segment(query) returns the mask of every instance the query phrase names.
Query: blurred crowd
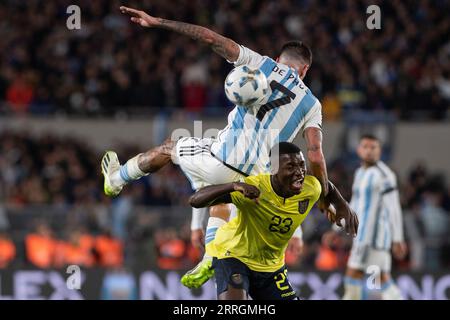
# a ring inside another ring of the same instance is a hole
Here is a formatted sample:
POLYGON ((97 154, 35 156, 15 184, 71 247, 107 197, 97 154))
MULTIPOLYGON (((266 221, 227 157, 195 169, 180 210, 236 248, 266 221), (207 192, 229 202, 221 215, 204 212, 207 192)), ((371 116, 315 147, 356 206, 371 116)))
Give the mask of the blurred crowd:
POLYGON ((223 81, 231 66, 220 57, 187 37, 161 30, 145 30, 133 24, 119 12, 119 5, 127 5, 148 11, 152 15, 207 26, 265 55, 276 57, 278 48, 287 40, 300 39, 309 44, 313 52, 313 64, 305 80, 317 97, 323 102, 325 118, 338 119, 348 111, 361 109, 391 111, 404 119, 445 119, 450 103, 450 43, 448 39, 450 28, 450 2, 443 0, 380 1, 368 0, 351 1, 325 0, 321 1, 299 0, 278 0, 219 1, 205 0, 181 1, 146 0, 140 1, 100 0, 81 0, 76 2, 81 9, 81 30, 67 30, 67 8, 74 1, 66 0, 49 1, 37 0, 20 1, 6 0, 0 3, 0 101, 4 102, 0 108, 0 113, 13 114, 46 114, 109 115, 119 111, 145 110, 141 107, 158 107, 162 110, 180 109, 208 114, 225 114, 228 104, 223 91, 223 81), (381 9, 381 30, 370 30, 366 27, 367 7, 377 3, 381 9))
MULTIPOLYGON (((163 217, 156 220, 154 217, 164 213, 176 220, 185 214, 176 211, 179 206, 187 207, 187 199, 192 191, 189 183, 175 166, 169 165, 162 170, 131 185, 117 199, 111 199, 103 195, 103 184, 98 165, 101 156, 82 140, 45 135, 38 138, 24 132, 18 134, 3 130, 0 134, 0 231, 4 232, 0 237, 0 266, 5 266, 4 261, 13 261, 18 251, 21 262, 29 261, 25 248, 36 242, 38 247, 45 247, 48 252, 42 259, 46 260, 49 268, 63 265, 68 261, 61 252, 68 246, 60 246, 52 243, 69 243, 76 242, 75 238, 81 238, 83 243, 95 243, 94 238, 101 237, 97 242, 103 243, 102 237, 106 234, 119 241, 130 252, 134 254, 141 244, 151 249, 144 252, 155 252, 152 241, 143 242, 153 237, 153 225, 158 223, 162 226, 172 224, 172 220, 163 217), (52 241, 28 241, 29 234, 33 230, 45 237, 51 237, 52 241), (141 215, 136 207, 146 208, 150 204, 158 209, 152 210, 144 210, 141 215), (77 234, 82 231, 93 239, 87 240, 77 234), (170 209, 176 213, 170 215, 170 209)), ((120 155, 127 158, 138 153, 137 147, 126 146, 117 148, 120 155)), ((77 254, 83 252, 86 266, 99 265, 89 251, 80 249, 77 254)))
POLYGON ((33 231, 30 229, 22 241, 15 241, 4 231, 0 231, 0 268, 4 268, 10 265, 21 266, 31 266, 42 269, 59 268, 70 265, 77 265, 81 267, 91 267, 118 268, 122 266, 124 261, 123 243, 118 239, 114 237, 107 231, 94 235, 82 229, 74 229, 63 236, 58 236, 50 227, 46 222, 37 222, 33 231))
MULTIPOLYGON (((102 191, 103 187, 98 165, 101 156, 84 142, 73 138, 60 138, 50 135, 34 137, 28 134, 5 131, 0 134, 0 269, 12 265, 32 265, 43 268, 56 268, 70 264, 76 264, 88 267, 97 266, 112 268, 140 266, 157 266, 161 269, 174 270, 185 270, 193 266, 201 256, 201 250, 190 245, 190 209, 187 200, 192 191, 188 182, 177 166, 169 165, 159 172, 146 177, 124 188, 122 195, 112 200, 104 196, 102 191)), ((406 239, 409 246, 409 253, 406 261, 395 261, 397 267, 409 270, 438 269, 450 267, 450 190, 442 176, 428 171, 425 163, 418 163, 406 177, 402 177, 399 182, 406 239)), ((316 268, 322 270, 342 269, 345 265, 351 245, 351 239, 345 235, 330 231, 330 224, 321 212, 314 208, 303 224, 304 248, 301 256, 297 256, 288 249, 285 262, 292 267, 316 268)), ((345 198, 350 199, 352 178, 354 167, 348 167, 348 162, 337 160, 329 163, 329 176, 336 184, 345 198)), ((122 146, 118 154, 125 159, 138 153, 136 147, 122 146)))
MULTIPOLYGON (((52 204, 63 208, 70 206, 86 206, 93 203, 109 204, 111 200, 103 195, 102 180, 99 165, 99 159, 101 155, 92 149, 83 141, 68 137, 57 137, 50 135, 34 137, 27 133, 14 133, 4 130, 0 135, 0 201, 16 207, 31 205, 39 205, 52 204)), ((134 202, 142 205, 149 204, 160 206, 185 205, 191 191, 190 186, 180 171, 175 169, 174 165, 169 165, 157 173, 133 185, 124 192, 135 200, 134 202)), ((117 149, 123 159, 127 159, 139 153, 139 148, 130 146, 121 147, 117 149)))

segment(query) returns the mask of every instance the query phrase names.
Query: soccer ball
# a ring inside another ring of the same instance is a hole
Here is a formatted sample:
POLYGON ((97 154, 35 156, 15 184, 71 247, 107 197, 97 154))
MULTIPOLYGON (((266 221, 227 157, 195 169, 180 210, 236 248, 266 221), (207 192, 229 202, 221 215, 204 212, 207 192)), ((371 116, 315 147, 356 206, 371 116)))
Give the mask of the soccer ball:
POLYGON ((251 68, 245 65, 234 68, 227 76, 224 87, 227 98, 234 104, 246 107, 252 107, 261 103, 266 96, 269 90, 268 82, 266 76, 260 70, 251 68))

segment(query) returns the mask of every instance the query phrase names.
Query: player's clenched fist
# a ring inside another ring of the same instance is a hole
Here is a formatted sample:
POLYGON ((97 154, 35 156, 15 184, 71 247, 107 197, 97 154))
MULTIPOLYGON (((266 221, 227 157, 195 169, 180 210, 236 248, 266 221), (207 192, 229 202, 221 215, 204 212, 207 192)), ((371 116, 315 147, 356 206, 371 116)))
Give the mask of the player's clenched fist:
POLYGON ((243 193, 244 196, 248 198, 257 200, 260 194, 260 190, 255 186, 248 184, 240 182, 234 182, 233 185, 234 190, 243 193))

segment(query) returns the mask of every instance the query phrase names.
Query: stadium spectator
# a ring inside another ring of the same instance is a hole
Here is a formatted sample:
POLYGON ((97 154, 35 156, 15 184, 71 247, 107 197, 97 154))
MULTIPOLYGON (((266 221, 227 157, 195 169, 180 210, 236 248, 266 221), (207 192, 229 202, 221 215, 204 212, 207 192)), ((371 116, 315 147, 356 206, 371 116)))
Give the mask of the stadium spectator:
POLYGON ((27 112, 33 100, 34 96, 34 90, 32 86, 26 81, 21 73, 18 74, 8 88, 6 94, 6 101, 10 106, 12 111, 17 114, 22 114, 27 112))
POLYGON ((184 268, 188 269, 194 267, 200 260, 203 256, 203 253, 199 247, 195 247, 192 243, 191 240, 191 235, 190 224, 186 223, 180 229, 179 236, 180 234, 180 239, 182 239, 185 243, 185 264, 184 262, 185 267, 184 268))
POLYGON ((449 219, 448 214, 442 207, 442 198, 440 194, 431 192, 426 192, 423 196, 423 202, 421 210, 421 218, 425 233, 425 261, 427 261, 427 267, 433 270, 437 270, 443 265, 441 260, 443 254, 442 250, 444 243, 443 243, 449 230, 449 219))
POLYGON ((162 231, 157 231, 155 235, 156 244, 157 248, 156 248, 158 256, 157 263, 159 268, 165 270, 179 270, 185 268, 184 261, 186 250, 186 246, 185 242, 181 239, 179 237, 174 229, 167 229, 162 231))
POLYGON ((120 268, 116 268, 108 272, 104 277, 102 286, 101 291, 101 300, 134 300, 138 299, 138 289, 133 275, 125 270, 120 268))
POLYGON ((38 268, 45 269, 53 267, 55 259, 56 240, 53 238, 51 230, 47 224, 41 221, 36 227, 35 232, 27 235, 25 239, 25 247, 27 260, 33 265, 38 268))
POLYGON ((56 250, 56 261, 55 265, 59 267, 63 266, 72 265, 76 265, 85 267, 89 267, 93 266, 95 262, 92 250, 93 248, 93 243, 94 239, 90 234, 83 233, 79 230, 72 230, 68 236, 68 241, 59 240, 56 250))
POLYGON ((108 230, 102 234, 96 237, 95 242, 95 250, 98 257, 98 265, 102 267, 121 267, 123 264, 123 246, 122 242, 118 239, 114 238, 108 230))
MULTIPOLYGON (((289 267, 296 267, 300 266, 301 262, 302 262, 301 258, 302 256, 301 255, 303 252, 296 252, 295 248, 294 250, 291 243, 291 241, 288 245, 288 246, 285 253, 285 264, 289 267)), ((302 251, 303 251, 304 244, 302 247, 302 251)))
POLYGON ((336 235, 331 232, 327 232, 329 233, 325 233, 322 239, 320 247, 316 258, 315 265, 318 270, 328 271, 337 270, 339 266, 338 255, 334 243, 336 235))
POLYGON ((1 231, 0 232, 0 269, 3 269, 8 267, 16 257, 16 249, 15 245, 10 238, 5 232, 1 231))

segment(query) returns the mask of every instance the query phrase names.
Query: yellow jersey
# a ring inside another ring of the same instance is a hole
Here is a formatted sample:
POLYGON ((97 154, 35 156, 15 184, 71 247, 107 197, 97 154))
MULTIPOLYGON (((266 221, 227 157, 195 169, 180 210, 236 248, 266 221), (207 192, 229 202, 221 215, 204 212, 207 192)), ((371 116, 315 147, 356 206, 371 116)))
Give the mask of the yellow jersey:
POLYGON ((259 205, 253 200, 247 198, 240 192, 236 191, 231 193, 232 202, 239 209, 236 217, 218 229, 214 240, 208 243, 205 251, 210 255, 219 259, 228 258, 235 258, 246 264, 251 270, 262 272, 275 272, 284 265, 284 254, 289 241, 297 227, 302 223, 321 194, 321 184, 314 176, 306 175, 300 194, 287 198, 280 197, 273 190, 270 179, 270 174, 263 174, 255 176, 250 176, 244 179, 245 183, 256 186, 260 190, 259 205))

